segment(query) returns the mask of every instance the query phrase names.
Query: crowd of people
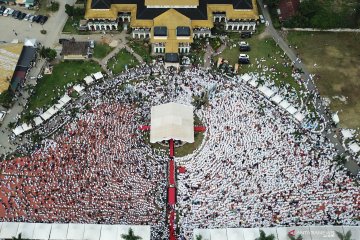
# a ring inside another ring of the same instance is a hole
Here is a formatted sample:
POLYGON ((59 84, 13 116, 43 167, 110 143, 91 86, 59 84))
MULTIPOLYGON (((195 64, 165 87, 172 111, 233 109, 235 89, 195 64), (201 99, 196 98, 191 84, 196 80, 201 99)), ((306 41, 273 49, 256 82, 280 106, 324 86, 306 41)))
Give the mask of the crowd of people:
POLYGON ((356 218, 359 214, 359 188, 332 160, 336 154, 330 142, 321 135, 301 130, 301 139, 293 133, 301 129, 288 115, 265 98, 256 90, 232 78, 195 68, 179 72, 164 70, 161 65, 141 65, 111 79, 107 79, 88 88, 85 94, 71 104, 62 112, 32 133, 47 137, 35 147, 30 144, 22 146, 18 150, 23 153, 30 151, 29 155, 0 162, 0 220, 5 221, 55 222, 138 224, 152 225, 152 239, 166 239, 168 235, 166 219, 167 152, 151 148, 147 141, 148 135, 137 128, 150 123, 150 110, 152 106, 170 101, 187 104, 192 104, 195 95, 208 98, 194 111, 207 128, 204 139, 198 150, 187 156, 175 159, 178 166, 185 166, 186 172, 177 175, 179 222, 180 235, 190 240, 193 228, 244 227, 253 227, 283 225, 326 224, 356 224, 356 218))

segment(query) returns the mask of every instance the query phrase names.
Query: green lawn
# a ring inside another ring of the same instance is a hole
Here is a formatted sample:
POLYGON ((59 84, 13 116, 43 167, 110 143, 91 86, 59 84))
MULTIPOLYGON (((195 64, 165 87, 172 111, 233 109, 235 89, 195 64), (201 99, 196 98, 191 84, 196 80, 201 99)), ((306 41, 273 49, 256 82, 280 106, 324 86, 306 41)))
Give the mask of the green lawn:
POLYGON ((69 33, 74 34, 85 33, 87 32, 80 32, 78 31, 79 21, 80 21, 82 17, 78 16, 74 16, 76 17, 68 17, 67 21, 66 22, 62 31, 64 33, 69 33))
POLYGON ((121 49, 117 55, 109 60, 108 64, 108 68, 111 69, 114 74, 117 74, 125 70, 125 68, 126 64, 128 68, 130 68, 136 66, 138 63, 137 59, 125 49, 121 49))
POLYGON ((41 79, 40 79, 35 87, 34 91, 29 100, 27 111, 34 110, 37 108, 41 108, 52 103, 57 102, 58 98, 63 95, 66 91, 68 85, 72 85, 78 82, 83 80, 84 77, 92 73, 96 72, 101 71, 101 67, 97 63, 90 61, 64 61, 54 66, 52 75, 46 75, 41 79))
POLYGON ((360 127, 360 67, 360 43, 360 34, 356 33, 337 33, 315 32, 288 32, 288 40, 292 46, 297 46, 297 50, 310 72, 317 74, 316 83, 321 94, 330 98, 331 102, 330 106, 333 112, 339 111, 340 123, 341 127, 356 128, 360 127), (336 96, 342 96, 346 97, 346 102, 343 102, 336 98, 336 96))
POLYGON ((96 42, 95 45, 93 56, 93 57, 101 60, 102 59, 110 53, 110 52, 114 49, 107 44, 105 43, 96 42))
POLYGON ((272 68, 276 70, 273 72, 268 71, 269 76, 273 79, 275 83, 279 86, 283 83, 289 83, 292 87, 298 91, 300 90, 300 86, 291 76, 292 69, 290 60, 284 54, 280 47, 278 47, 276 43, 273 39, 268 37, 261 34, 263 28, 260 28, 257 33, 250 38, 245 39, 241 39, 239 33, 229 33, 230 43, 226 49, 219 55, 214 58, 215 63, 219 57, 221 57, 229 61, 230 64, 233 65, 237 63, 240 52, 238 45, 235 47, 232 45, 241 41, 247 41, 251 47, 251 51, 244 53, 249 55, 251 64, 239 64, 239 75, 247 72, 263 72, 262 68, 257 68, 256 60, 260 60, 261 59, 266 61, 261 61, 261 66, 267 66, 268 69, 272 68))
POLYGON ((144 61, 147 62, 148 62, 152 59, 151 54, 150 44, 146 42, 141 40, 137 40, 131 39, 128 44, 132 49, 136 53, 141 56, 144 61))

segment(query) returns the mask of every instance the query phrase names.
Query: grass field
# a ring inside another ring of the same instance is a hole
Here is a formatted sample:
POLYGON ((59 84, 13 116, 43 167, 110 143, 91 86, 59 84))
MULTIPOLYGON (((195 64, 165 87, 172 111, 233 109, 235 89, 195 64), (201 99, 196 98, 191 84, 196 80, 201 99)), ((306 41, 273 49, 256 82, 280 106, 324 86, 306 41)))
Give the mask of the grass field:
POLYGON ((310 71, 318 76, 316 83, 322 96, 330 98, 331 102, 330 106, 333 112, 339 111, 340 123, 340 127, 355 128, 360 128, 360 122, 360 54, 360 33, 334 33, 318 32, 314 33, 310 32, 288 32, 288 41, 293 45, 298 47, 298 52, 310 71), (346 102, 341 101, 335 96, 346 96, 346 102))
POLYGON ((131 39, 128 44, 132 49, 136 53, 142 57, 142 58, 145 62, 149 62, 152 58, 151 56, 150 47, 149 43, 146 42, 141 40, 137 40, 131 39))
POLYGON ((95 45, 93 56, 93 57, 101 60, 102 59, 110 53, 110 52, 114 49, 107 44, 105 43, 96 42, 95 45))
POLYGON ((77 34, 86 34, 86 32, 82 32, 78 31, 79 22, 82 17, 78 16, 74 16, 76 17, 68 17, 67 21, 66 22, 62 31, 62 32, 66 33, 77 34))
POLYGON ((37 108, 41 108, 58 100, 58 97, 64 94, 67 88, 67 84, 71 85, 82 80, 86 76, 91 73, 101 71, 101 67, 97 63, 90 61, 64 61, 54 66, 52 75, 46 75, 41 79, 40 79, 35 87, 34 91, 29 100, 27 111, 33 111, 37 108))
POLYGON ((126 64, 128 68, 130 68, 135 66, 139 63, 138 62, 135 57, 131 54, 125 49, 121 49, 117 55, 109 60, 108 65, 109 69, 111 69, 114 74, 117 74, 125 70, 125 69, 126 64))
POLYGON ((233 33, 229 34, 230 42, 229 46, 219 55, 213 59, 215 63, 219 57, 221 57, 229 61, 230 64, 233 65, 237 63, 240 52, 238 45, 234 47, 234 44, 240 41, 247 41, 251 47, 251 51, 244 53, 249 55, 251 64, 239 64, 239 75, 248 72, 263 72, 262 68, 257 68, 256 60, 264 59, 263 60, 260 65, 275 69, 275 71, 269 75, 274 81, 278 86, 283 83, 289 83, 292 87, 298 91, 300 90, 300 86, 291 76, 292 68, 291 68, 289 59, 284 54, 282 50, 277 45, 275 41, 262 33, 263 28, 260 28, 257 33, 250 38, 246 39, 241 39, 239 33, 233 33))

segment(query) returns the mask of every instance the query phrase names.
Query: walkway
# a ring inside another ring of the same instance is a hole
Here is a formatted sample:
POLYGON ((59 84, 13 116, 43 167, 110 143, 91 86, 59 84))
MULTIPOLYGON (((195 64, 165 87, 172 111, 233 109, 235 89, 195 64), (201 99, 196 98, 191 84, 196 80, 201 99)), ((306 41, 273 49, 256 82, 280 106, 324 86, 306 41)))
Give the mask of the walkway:
MULTIPOLYGON (((280 47, 287 55, 291 61, 295 62, 295 67, 302 69, 303 73, 303 79, 308 79, 308 81, 303 81, 308 91, 314 91, 318 92, 317 88, 313 80, 310 76, 310 74, 306 67, 301 61, 293 50, 293 49, 289 47, 288 43, 280 36, 278 32, 273 26, 269 12, 267 8, 265 8, 262 0, 258 0, 259 5, 265 18, 268 22, 267 30, 280 47)), ((336 129, 329 125, 325 128, 331 130, 328 132, 324 130, 322 134, 328 138, 335 146, 340 155, 346 151, 340 142, 335 133, 336 129)), ((315 101, 315 108, 317 109, 317 113, 327 122, 333 122, 329 118, 321 101, 315 101)), ((356 175, 360 170, 360 168, 356 162, 351 158, 345 165, 345 166, 352 174, 356 175)))

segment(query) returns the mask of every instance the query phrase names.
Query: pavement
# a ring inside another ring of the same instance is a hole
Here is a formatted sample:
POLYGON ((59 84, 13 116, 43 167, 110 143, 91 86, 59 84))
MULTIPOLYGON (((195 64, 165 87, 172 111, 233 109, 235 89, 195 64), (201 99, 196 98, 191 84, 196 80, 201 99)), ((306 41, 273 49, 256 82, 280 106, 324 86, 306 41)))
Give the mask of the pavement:
MULTIPOLYGON (((288 56, 290 60, 294 62, 295 67, 302 69, 303 73, 303 79, 307 79, 310 81, 304 81, 305 84, 308 91, 314 91, 318 92, 317 88, 313 80, 310 75, 310 73, 307 68, 298 57, 299 57, 295 52, 289 45, 280 35, 278 31, 274 28, 272 23, 270 14, 267 8, 265 8, 262 0, 257 0, 265 19, 269 23, 267 27, 267 31, 273 38, 284 52, 288 56)), ((342 145, 335 133, 337 129, 332 127, 331 125, 326 126, 326 130, 321 133, 330 140, 334 145, 339 154, 343 154, 346 153, 346 149, 342 145)), ((325 107, 323 105, 321 101, 315 101, 315 107, 319 115, 328 122, 333 122, 326 113, 325 107)), ((352 159, 350 159, 346 162, 345 166, 352 174, 356 175, 359 173, 360 169, 359 165, 352 159)))

